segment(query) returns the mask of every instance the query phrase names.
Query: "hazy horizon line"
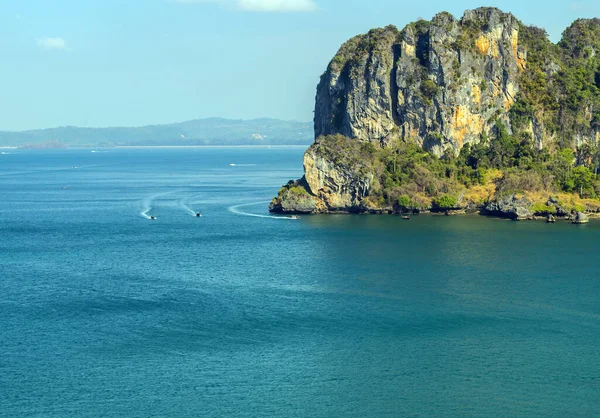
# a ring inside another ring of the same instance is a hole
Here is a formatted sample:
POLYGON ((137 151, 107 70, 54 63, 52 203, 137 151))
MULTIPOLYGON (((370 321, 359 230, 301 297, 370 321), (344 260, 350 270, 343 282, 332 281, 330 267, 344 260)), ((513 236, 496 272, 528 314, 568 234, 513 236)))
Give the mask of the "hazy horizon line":
POLYGON ((263 120, 268 120, 292 123, 311 123, 314 121, 302 121, 294 119, 282 119, 271 117, 262 117, 243 119, 245 118, 229 118, 214 116, 211 117, 197 118, 183 120, 179 121, 162 123, 134 125, 118 125, 96 126, 91 127, 72 125, 63 125, 41 128, 20 129, 16 130, 6 129, 0 129, 0 132, 11 133, 18 133, 68 128, 85 129, 126 129, 131 128, 131 129, 148 127, 176 125, 196 121, 219 120, 234 122, 247 122, 263 120))

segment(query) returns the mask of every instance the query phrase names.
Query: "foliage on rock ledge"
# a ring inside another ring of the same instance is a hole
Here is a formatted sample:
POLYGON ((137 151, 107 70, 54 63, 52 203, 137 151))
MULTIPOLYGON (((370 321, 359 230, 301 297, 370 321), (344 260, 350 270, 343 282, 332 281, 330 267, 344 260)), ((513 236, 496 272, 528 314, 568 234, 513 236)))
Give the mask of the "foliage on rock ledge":
POLYGON ((499 121, 497 127, 497 139, 491 142, 484 140, 474 146, 465 146, 456 158, 451 152, 439 158, 423 150, 414 143, 398 140, 384 148, 336 135, 319 138, 320 151, 324 157, 338 165, 352 168, 356 173, 373 174, 376 180, 367 198, 374 207, 398 207, 404 210, 445 210, 468 205, 476 206, 494 198, 514 194, 539 192, 550 193, 576 193, 578 198, 596 199, 600 194, 600 178, 595 174, 600 165, 600 148, 586 145, 574 152, 569 147, 554 153, 537 151, 530 139, 511 136, 499 121))
POLYGON ((583 131, 600 128, 600 19, 579 19, 564 31, 561 41, 557 44, 551 43, 545 30, 540 28, 521 25, 519 36, 520 41, 527 51, 527 68, 520 77, 520 90, 515 103, 510 110, 512 126, 515 132, 525 132, 528 123, 535 119, 544 124, 550 133, 555 134, 558 138, 558 144, 550 144, 562 148, 575 146, 575 137, 583 131))

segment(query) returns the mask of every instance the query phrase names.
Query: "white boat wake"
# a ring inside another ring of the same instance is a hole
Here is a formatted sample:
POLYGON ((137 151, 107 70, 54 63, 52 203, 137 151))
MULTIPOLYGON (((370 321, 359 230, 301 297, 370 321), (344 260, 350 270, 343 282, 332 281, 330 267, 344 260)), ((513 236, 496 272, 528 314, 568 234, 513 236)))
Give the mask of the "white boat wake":
POLYGON ((241 208, 263 204, 267 204, 271 201, 263 201, 259 202, 248 203, 239 205, 230 206, 228 209, 231 212, 238 215, 254 217, 261 218, 275 219, 282 220, 293 220, 299 218, 295 218, 283 216, 263 215, 246 212, 239 210, 241 208))
POLYGON ((143 201, 142 211, 140 213, 141 216, 147 219, 151 219, 150 215, 148 214, 152 209, 152 204, 151 206, 152 200, 153 199, 149 198, 143 201))
POLYGON ((194 199, 200 195, 195 195, 191 198, 185 198, 179 201, 179 206, 191 215, 193 216, 197 216, 197 213, 201 213, 199 211, 197 212, 193 210, 190 206, 190 202, 194 199))
POLYGON ((160 197, 174 193, 176 192, 174 191, 170 192, 167 192, 155 194, 148 197, 143 200, 141 206, 142 206, 142 210, 140 213, 141 216, 147 219, 152 219, 151 215, 149 215, 153 208, 153 202, 160 197))
POLYGON ((185 205, 183 205, 183 209, 185 210, 193 216, 197 216, 196 215, 197 212, 194 212, 189 206, 185 205))

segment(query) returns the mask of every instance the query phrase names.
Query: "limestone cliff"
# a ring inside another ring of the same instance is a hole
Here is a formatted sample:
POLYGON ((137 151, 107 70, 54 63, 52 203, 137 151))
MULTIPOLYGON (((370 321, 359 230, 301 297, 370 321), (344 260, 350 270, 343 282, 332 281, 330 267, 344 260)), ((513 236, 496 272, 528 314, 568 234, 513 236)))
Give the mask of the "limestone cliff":
POLYGON ((311 213, 323 213, 340 211, 347 212, 361 212, 368 208, 364 199, 373 187, 377 187, 376 172, 372 159, 364 145, 357 141, 347 141, 342 136, 335 137, 319 138, 306 152, 303 159, 306 176, 296 182, 292 181, 281 190, 278 196, 271 205, 271 209, 277 212, 311 213), (307 191, 313 201, 311 210, 305 210, 312 205, 305 201, 300 209, 294 204, 290 204, 290 200, 294 200, 303 195, 303 190, 307 191))
MULTIPOLYGON (((316 142, 304 156, 305 176, 300 184, 315 198, 315 212, 339 210, 366 210, 372 202, 367 199, 373 190, 383 188, 381 173, 375 173, 367 155, 351 163, 346 158, 342 164, 332 156, 332 148, 318 138, 338 135, 383 149, 395 147, 398 142, 412 143, 438 157, 457 157, 465 145, 473 146, 497 139, 500 126, 516 138, 529 141, 536 150, 579 146, 600 141, 600 20, 579 20, 566 30, 560 43, 552 45, 543 29, 525 26, 511 14, 492 7, 466 11, 460 20, 444 12, 427 21, 412 23, 400 30, 393 26, 371 30, 344 43, 328 66, 317 87, 314 124, 316 142), (579 84, 568 80, 579 76, 568 70, 579 66, 597 71, 594 82, 593 73, 579 84)), ((278 211, 282 204, 274 203, 271 208, 278 211)))
POLYGON ((409 25, 401 31, 392 26, 375 30, 346 42, 331 62, 318 85, 315 112, 315 137, 336 133, 364 141, 372 141, 385 145, 393 137, 415 140, 424 148, 439 156, 448 148, 456 154, 465 143, 480 141, 482 134, 489 135, 498 115, 509 125, 508 111, 514 102, 519 89, 519 76, 527 67, 527 51, 519 42, 520 23, 512 16, 490 7, 466 12, 461 21, 446 13, 437 14, 430 22, 422 21, 409 25))
MULTIPOLYGON (((465 143, 479 142, 482 136, 493 136, 492 130, 497 119, 501 119, 510 129, 512 125, 510 110, 517 99, 522 85, 534 80, 546 83, 549 88, 554 82, 551 77, 558 74, 561 68, 598 51, 597 39, 586 39, 581 27, 592 26, 597 38, 600 20, 578 21, 566 31, 559 47, 550 43, 542 30, 525 26, 512 15, 492 7, 466 11, 460 21, 447 13, 439 13, 430 22, 422 21, 410 24, 400 31, 393 26, 374 30, 351 39, 343 45, 330 63, 317 88, 315 112, 315 136, 339 133, 351 138, 385 144, 395 137, 417 141, 421 146, 439 156, 449 149, 456 155, 465 143), (528 53, 533 54, 534 68, 528 68, 528 53)), ((544 126, 545 114, 554 111, 550 106, 540 106, 531 110, 525 127, 532 135, 540 149, 556 135, 544 126)), ((598 139, 599 126, 584 126, 576 135, 579 143, 598 139)), ((583 106, 584 118, 591 123, 595 109, 583 106)), ((523 94, 536 94, 530 89, 523 94)))

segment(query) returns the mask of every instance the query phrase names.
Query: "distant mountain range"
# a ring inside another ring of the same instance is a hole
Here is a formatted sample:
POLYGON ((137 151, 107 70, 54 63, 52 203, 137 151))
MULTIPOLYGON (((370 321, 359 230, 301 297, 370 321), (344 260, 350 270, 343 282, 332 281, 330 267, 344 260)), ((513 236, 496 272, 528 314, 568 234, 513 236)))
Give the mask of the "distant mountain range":
POLYGON ((314 138, 312 122, 286 121, 268 118, 249 120, 234 120, 218 118, 209 118, 164 125, 153 125, 137 127, 93 128, 81 128, 72 126, 16 132, 0 131, 0 146, 34 147, 87 146, 93 147, 108 146, 179 146, 202 145, 301 145, 310 144, 314 138))

